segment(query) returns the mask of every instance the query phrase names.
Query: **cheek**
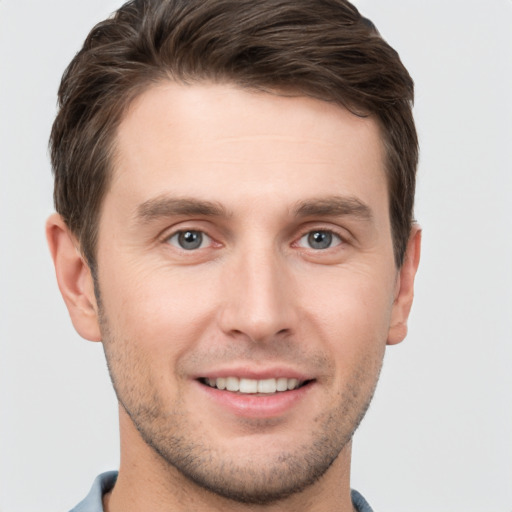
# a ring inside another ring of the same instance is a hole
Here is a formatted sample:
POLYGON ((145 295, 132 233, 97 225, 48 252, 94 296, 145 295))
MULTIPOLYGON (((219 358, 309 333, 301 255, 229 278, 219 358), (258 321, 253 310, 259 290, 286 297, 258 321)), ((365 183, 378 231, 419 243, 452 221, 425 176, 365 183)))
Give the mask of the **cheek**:
POLYGON ((153 268, 149 269, 130 265, 129 279, 125 279, 120 263, 107 275, 101 276, 100 285, 103 306, 111 329, 116 332, 116 337, 122 337, 125 341, 139 345, 141 350, 149 354, 180 353, 191 348, 211 318, 215 300, 209 281, 202 276, 184 269, 153 268))
POLYGON ((312 326, 324 341, 326 348, 331 354, 337 365, 346 367, 358 365, 361 358, 365 357, 378 362, 383 356, 388 334, 393 298, 393 282, 389 279, 382 279, 377 275, 364 272, 346 272, 339 272, 322 287, 317 279, 314 295, 310 294, 302 316, 309 319, 308 324, 312 326))
POLYGON ((324 279, 314 278, 303 287, 302 296, 309 296, 305 307, 314 310, 316 318, 323 318, 325 323, 333 326, 341 334, 354 327, 357 332, 377 335, 389 326, 394 290, 394 281, 388 273, 379 275, 374 268, 354 270, 353 269, 341 270, 324 279))

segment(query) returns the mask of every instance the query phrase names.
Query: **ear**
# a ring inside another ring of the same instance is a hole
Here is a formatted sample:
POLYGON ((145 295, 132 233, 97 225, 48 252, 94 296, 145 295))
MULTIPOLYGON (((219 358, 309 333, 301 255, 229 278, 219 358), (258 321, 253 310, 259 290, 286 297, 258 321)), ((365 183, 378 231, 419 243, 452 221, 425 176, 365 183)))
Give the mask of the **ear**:
POLYGON ((412 304, 414 293, 414 280, 419 265, 421 246, 421 229, 418 225, 414 225, 411 231, 405 254, 404 262, 397 277, 395 299, 392 308, 390 328, 388 334, 387 344, 391 345, 399 343, 406 337, 407 331, 407 322, 412 304))
POLYGON ((94 292, 94 284, 89 267, 80 252, 78 243, 59 214, 52 214, 46 222, 46 236, 54 264, 59 288, 65 302, 73 324, 77 332, 84 338, 91 341, 101 341, 101 336, 98 318, 98 309, 94 292))

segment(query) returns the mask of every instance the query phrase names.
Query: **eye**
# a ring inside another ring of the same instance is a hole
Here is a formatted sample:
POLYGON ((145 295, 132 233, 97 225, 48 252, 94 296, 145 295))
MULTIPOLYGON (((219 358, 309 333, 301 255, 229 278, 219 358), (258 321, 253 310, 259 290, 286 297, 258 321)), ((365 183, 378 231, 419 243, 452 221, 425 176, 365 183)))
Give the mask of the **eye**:
POLYGON ((200 231, 194 230, 184 230, 177 232, 168 238, 168 243, 174 246, 184 250, 190 251, 202 248, 206 246, 211 243, 210 237, 204 233, 200 231))
POLYGON ((342 244, 342 239, 338 235, 331 231, 325 230, 315 230, 307 233, 301 237, 298 243, 299 246, 316 250, 324 250, 342 244))

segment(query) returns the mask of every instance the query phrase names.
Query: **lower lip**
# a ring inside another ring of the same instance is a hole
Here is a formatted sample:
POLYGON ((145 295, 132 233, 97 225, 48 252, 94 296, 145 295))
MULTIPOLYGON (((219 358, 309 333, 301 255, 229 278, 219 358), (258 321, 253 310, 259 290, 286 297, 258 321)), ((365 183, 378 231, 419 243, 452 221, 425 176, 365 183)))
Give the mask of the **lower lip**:
POLYGON ((245 394, 223 390, 211 387, 196 381, 197 384, 208 397, 233 414, 243 417, 252 418, 270 418, 280 416, 290 411, 298 405, 310 391, 315 382, 310 382, 297 389, 273 394, 265 395, 245 394))

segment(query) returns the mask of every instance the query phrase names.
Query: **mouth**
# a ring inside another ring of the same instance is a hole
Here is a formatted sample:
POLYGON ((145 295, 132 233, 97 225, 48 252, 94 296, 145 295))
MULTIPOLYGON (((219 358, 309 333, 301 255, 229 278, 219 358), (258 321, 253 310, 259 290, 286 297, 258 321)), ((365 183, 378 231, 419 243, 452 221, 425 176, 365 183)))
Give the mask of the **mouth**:
POLYGON ((278 377, 274 378, 258 379, 243 378, 234 376, 210 378, 202 378, 198 379, 202 384, 218 390, 227 391, 235 393, 257 395, 261 394, 266 395, 271 395, 296 390, 312 382, 311 380, 302 381, 296 378, 278 377))
POLYGON ((249 419, 270 419, 275 420, 288 418, 298 411, 299 415, 314 404, 314 398, 306 398, 314 395, 316 379, 293 371, 268 369, 258 372, 247 368, 240 371, 223 369, 216 374, 196 376, 195 380, 202 392, 198 398, 205 407, 220 407, 235 417, 249 419))

